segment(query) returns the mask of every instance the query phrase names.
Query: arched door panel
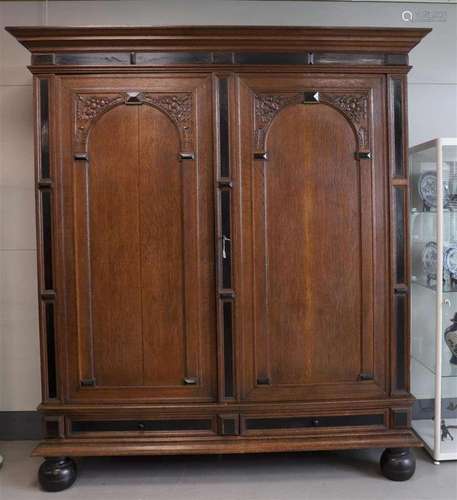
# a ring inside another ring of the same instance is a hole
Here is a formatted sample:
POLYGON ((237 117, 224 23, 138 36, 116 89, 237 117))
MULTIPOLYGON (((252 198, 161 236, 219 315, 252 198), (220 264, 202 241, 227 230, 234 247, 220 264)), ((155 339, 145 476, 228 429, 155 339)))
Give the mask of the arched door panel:
POLYGON ((327 382, 329 373, 335 381, 357 380, 361 365, 361 235, 360 230, 361 216, 359 166, 355 158, 356 143, 353 131, 345 118, 335 110, 323 104, 311 105, 294 105, 281 112, 271 125, 266 142, 268 161, 254 167, 255 215, 256 239, 265 241, 265 256, 255 259, 255 273, 264 276, 265 287, 256 288, 259 320, 259 333, 263 330, 267 346, 264 361, 260 355, 257 361, 258 369, 267 372, 269 364, 272 382, 279 385, 327 382))
POLYGON ((207 78, 196 79, 121 80, 104 92, 90 89, 90 82, 66 80, 64 97, 67 106, 74 109, 75 128, 67 131, 73 136, 72 157, 67 157, 64 172, 66 186, 67 226, 73 228, 73 236, 69 231, 67 243, 74 247, 75 258, 67 261, 69 281, 73 283, 74 297, 68 297, 69 313, 75 315, 76 332, 69 334, 70 373, 69 390, 71 398, 80 400, 147 399, 212 401, 215 397, 216 377, 214 279, 214 235, 210 130, 209 87, 207 78))
MULTIPOLYGON (((375 309, 384 305, 375 303, 374 292, 375 274, 373 270, 376 209, 374 205, 372 161, 359 159, 362 136, 350 118, 351 105, 346 110, 335 104, 341 103, 323 83, 317 89, 322 97, 320 102, 306 102, 307 95, 315 96, 307 82, 288 80, 296 89, 276 90, 281 83, 272 78, 270 91, 268 78, 258 78, 252 83, 247 76, 240 88, 240 106, 242 110, 242 137, 251 136, 251 141, 243 144, 239 174, 243 191, 241 220, 243 249, 239 256, 241 263, 238 324, 243 331, 242 398, 256 400, 301 400, 321 398, 337 398, 383 392, 384 352, 374 353, 386 332, 374 330, 375 309)), ((358 95, 361 90, 348 90, 358 95)))

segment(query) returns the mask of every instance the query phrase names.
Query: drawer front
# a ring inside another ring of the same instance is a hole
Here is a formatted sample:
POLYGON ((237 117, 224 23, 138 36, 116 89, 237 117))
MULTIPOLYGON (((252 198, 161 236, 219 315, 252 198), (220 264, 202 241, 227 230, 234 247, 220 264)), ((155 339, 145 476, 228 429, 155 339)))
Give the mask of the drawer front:
POLYGON ((277 415, 273 416, 257 415, 241 416, 241 431, 243 435, 309 434, 323 432, 327 433, 332 432, 357 432, 358 430, 375 429, 383 430, 387 428, 388 424, 387 411, 377 411, 375 412, 366 412, 358 414, 341 415, 277 415))
POLYGON ((118 420, 106 419, 101 420, 73 418, 74 419, 67 419, 67 435, 74 437, 89 437, 97 435, 101 437, 125 435, 146 436, 189 436, 214 435, 217 427, 216 421, 214 417, 203 417, 199 418, 189 418, 137 419, 122 419, 118 420))

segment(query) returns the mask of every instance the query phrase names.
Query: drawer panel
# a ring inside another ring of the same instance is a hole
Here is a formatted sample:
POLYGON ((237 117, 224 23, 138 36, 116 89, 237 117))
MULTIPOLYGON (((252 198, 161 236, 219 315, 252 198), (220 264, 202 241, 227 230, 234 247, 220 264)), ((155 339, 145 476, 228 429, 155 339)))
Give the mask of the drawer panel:
POLYGON ((381 412, 360 414, 342 415, 300 416, 295 415, 291 416, 242 416, 242 434, 265 434, 310 433, 323 429, 327 432, 332 429, 341 431, 341 428, 361 429, 368 428, 372 429, 374 428, 385 429, 388 422, 386 412, 382 411, 381 412))
POLYGON ((75 436, 86 435, 116 435, 124 433, 133 434, 143 433, 152 434, 193 435, 210 434, 214 434, 216 426, 215 418, 196 418, 194 419, 155 419, 135 420, 131 419, 125 420, 96 420, 76 419, 68 420, 68 434, 75 436))

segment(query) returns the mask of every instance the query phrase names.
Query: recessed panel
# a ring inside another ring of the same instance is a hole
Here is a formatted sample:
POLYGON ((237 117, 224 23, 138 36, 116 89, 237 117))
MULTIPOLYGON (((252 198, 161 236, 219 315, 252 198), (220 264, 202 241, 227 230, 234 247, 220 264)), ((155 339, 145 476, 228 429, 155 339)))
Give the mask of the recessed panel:
POLYGON ((340 113, 325 104, 294 105, 283 110, 274 120, 268 133, 266 147, 269 157, 264 167, 256 167, 256 209, 257 245, 265 245, 264 259, 256 261, 257 270, 265 275, 264 290, 258 291, 258 299, 265 311, 264 324, 258 327, 265 330, 272 384, 276 385, 357 380, 361 364, 361 221, 359 167, 353 156, 356 146, 354 133, 349 123, 340 113))
POLYGON ((89 142, 89 174, 88 197, 90 266, 91 302, 91 313, 94 349, 95 377, 99 386, 123 385, 139 385, 143 383, 143 355, 141 287, 140 208, 139 127, 139 108, 121 105, 102 115, 90 133, 89 142))
MULTIPOLYGON (((141 278, 140 280, 144 354, 144 371, 145 383, 153 385, 168 384, 180 385, 186 375, 185 369, 186 361, 185 340, 187 326, 185 320, 185 244, 191 245, 196 236, 186 232, 184 207, 186 194, 191 188, 190 182, 186 187, 184 174, 194 166, 178 161, 179 137, 175 125, 164 113, 150 106, 142 106, 139 110, 141 127, 139 159, 140 163, 139 196, 137 211, 139 219, 141 278)), ((189 211, 193 208, 189 206, 185 208, 189 211)))

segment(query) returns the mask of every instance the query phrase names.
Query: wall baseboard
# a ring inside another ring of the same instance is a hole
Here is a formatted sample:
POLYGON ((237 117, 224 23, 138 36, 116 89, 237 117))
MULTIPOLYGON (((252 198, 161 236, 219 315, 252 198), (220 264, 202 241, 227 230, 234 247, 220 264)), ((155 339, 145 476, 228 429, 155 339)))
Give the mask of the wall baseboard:
POLYGON ((0 440, 39 440, 43 438, 42 415, 36 411, 0 411, 0 440))
MULTIPOLYGON (((416 400, 413 406, 412 415, 412 419, 424 419, 426 420, 434 418, 434 406, 435 402, 434 399, 416 399, 416 400)), ((457 398, 442 398, 442 418, 457 418, 457 398)))

